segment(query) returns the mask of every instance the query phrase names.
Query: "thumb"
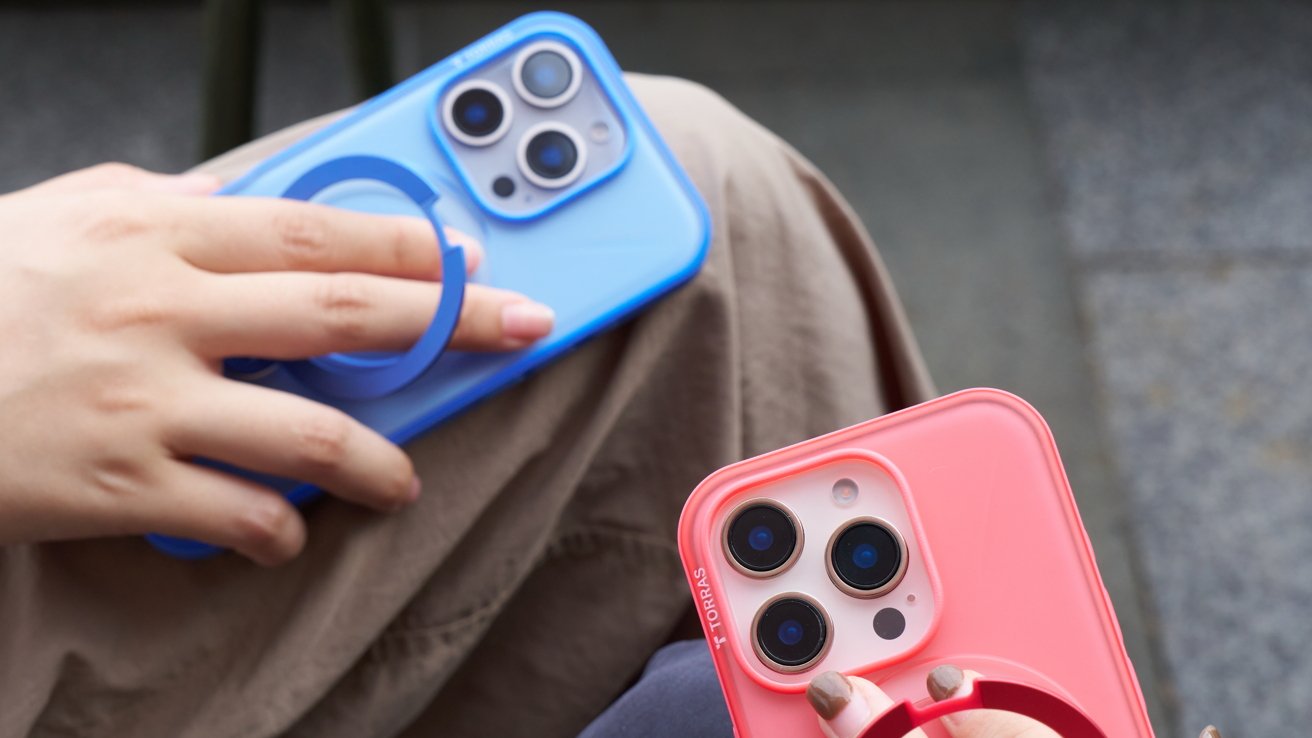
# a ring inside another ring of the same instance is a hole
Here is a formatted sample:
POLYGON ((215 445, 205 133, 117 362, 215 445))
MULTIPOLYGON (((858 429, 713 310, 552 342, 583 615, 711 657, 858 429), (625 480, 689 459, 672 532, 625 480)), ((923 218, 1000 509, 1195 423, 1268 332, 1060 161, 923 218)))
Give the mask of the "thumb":
MULTIPOLYGON (((1061 738, 1059 734, 1036 720, 1013 712, 997 710, 967 710, 943 716, 940 720, 953 738, 1061 738)), ((970 670, 964 671, 952 665, 942 665, 931 671, 927 678, 927 688, 932 698, 937 702, 953 697, 969 693, 980 674, 970 670)))
MULTIPOLYGON (((807 698, 818 716, 820 727, 826 738, 859 738, 872 721, 894 705, 894 700, 872 683, 860 677, 846 677, 835 671, 828 671, 813 679, 806 692, 807 698)), ((916 729, 907 734, 903 738, 927 738, 922 730, 916 729)))

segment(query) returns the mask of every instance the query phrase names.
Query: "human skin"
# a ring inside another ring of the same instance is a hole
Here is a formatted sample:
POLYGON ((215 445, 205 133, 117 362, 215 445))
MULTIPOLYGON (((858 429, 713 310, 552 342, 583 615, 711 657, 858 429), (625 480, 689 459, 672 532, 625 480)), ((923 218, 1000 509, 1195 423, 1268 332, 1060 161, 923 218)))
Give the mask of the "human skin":
MULTIPOLYGON (((0 197, 0 327, 4 339, 0 370, 0 544, 160 532, 230 547, 261 564, 275 565, 298 555, 307 532, 297 511, 270 488, 190 461, 199 456, 312 483, 343 499, 384 511, 396 511, 417 499, 422 486, 408 457, 397 446, 337 409, 295 395, 226 379, 220 365, 228 355, 292 359, 339 351, 402 350, 423 334, 440 298, 441 261, 432 227, 420 219, 365 215, 308 203, 268 198, 210 197, 220 183, 207 175, 171 176, 111 163, 76 172, 0 197)), ((549 333, 554 317, 549 309, 511 292, 470 284, 451 346, 463 350, 512 351, 549 333)), ((483 256, 476 241, 448 230, 449 240, 464 247, 471 271, 483 256)))
MULTIPOLYGON (((858 738, 874 718, 893 706, 894 701, 876 685, 861 677, 848 677, 831 670, 813 679, 808 687, 807 698, 815 711, 822 731, 827 738, 858 738)), ((952 738, 1062 738, 1055 731, 1026 716, 1000 710, 969 710, 945 716, 939 719, 952 738)), ((969 692, 980 673, 943 664, 931 671, 926 678, 927 691, 936 702, 969 692)), ((1212 725, 1201 731, 1200 738, 1221 738, 1219 731, 1212 725)), ((924 731, 915 729, 904 738, 926 738, 924 731)))

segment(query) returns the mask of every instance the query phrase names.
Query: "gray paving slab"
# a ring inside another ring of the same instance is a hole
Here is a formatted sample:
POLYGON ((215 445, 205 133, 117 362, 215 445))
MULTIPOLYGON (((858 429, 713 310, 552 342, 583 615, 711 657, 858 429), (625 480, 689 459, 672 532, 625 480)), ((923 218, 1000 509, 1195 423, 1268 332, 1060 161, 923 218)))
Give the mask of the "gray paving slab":
POLYGON ((1024 37, 1036 102, 1044 116, 1053 164, 1068 189, 1068 224, 1076 251, 1084 258, 1118 253, 1179 255, 1312 251, 1312 110, 1312 4, 1271 0, 1249 2, 1089 3, 1068 1, 1031 4, 1024 37))
POLYGON ((1211 721, 1222 727, 1226 736, 1293 736, 1306 729, 1312 697, 1312 616, 1312 534, 1312 416, 1307 398, 1307 380, 1312 374, 1312 309, 1312 266, 1184 270, 1107 271, 1091 276, 1088 293, 1095 326, 1094 348, 1104 374, 1116 455, 1129 483, 1132 513, 1159 612, 1167 661, 1177 683, 1182 726, 1196 729, 1211 721))
POLYGON ((145 8, 115 4, 100 8, 70 7, 54 13, 39 9, 0 8, 0 164, 0 193, 28 185, 62 172, 115 159, 163 171, 178 171, 193 163, 198 145, 201 15, 194 9, 165 6, 145 8))

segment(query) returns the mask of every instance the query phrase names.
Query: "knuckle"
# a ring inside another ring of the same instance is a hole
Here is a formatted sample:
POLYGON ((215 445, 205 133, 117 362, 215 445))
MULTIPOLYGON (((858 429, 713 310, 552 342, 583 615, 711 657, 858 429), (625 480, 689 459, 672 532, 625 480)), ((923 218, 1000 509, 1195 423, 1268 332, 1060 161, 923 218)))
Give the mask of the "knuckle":
POLYGON ((179 310, 168 301, 155 296, 141 295, 129 295, 99 302, 91 307, 87 321, 88 327, 97 332, 109 333, 128 329, 153 327, 170 324, 180 318, 179 310))
POLYGON ((110 416, 139 415, 151 411, 155 406, 155 394, 149 390, 143 381, 133 376, 130 372, 109 370, 88 379, 87 389, 89 406, 101 415, 110 416))
POLYGON ((85 170, 85 174, 99 185, 109 188, 117 188, 130 186, 144 176, 146 172, 138 167, 120 162, 108 162, 93 166, 85 170))
POLYGON ((324 260, 330 247, 328 230, 323 218, 308 208, 294 206, 275 216, 273 225, 279 247, 288 267, 298 269, 318 264, 324 260))
POLYGON ((127 454, 106 454, 90 465, 89 478, 89 486, 103 500, 116 506, 120 506, 140 496, 149 483, 147 471, 140 460, 127 454))
MULTIPOLYGON (((384 225, 383 243, 385 244, 393 266, 397 271, 407 273, 418 271, 434 261, 434 257, 437 253, 435 245, 426 251, 421 248, 424 239, 417 237, 417 224, 398 218, 389 218, 384 225)), ((423 230, 429 230, 426 222, 423 230)))
POLYGON ((98 198, 86 217, 83 234, 86 239, 93 243, 115 242, 145 234, 151 230, 152 223, 148 216, 117 195, 98 198))
POLYGON ((360 340, 367 334, 370 322, 369 315, 374 301, 364 281, 355 274, 335 274, 324 277, 315 299, 325 330, 332 339, 349 342, 360 340))
POLYGON ((326 411, 300 424, 294 435, 297 457, 305 466, 322 471, 332 471, 341 467, 349 447, 352 434, 352 421, 344 414, 337 411, 326 411))
POLYGON ((262 548, 267 548, 279 541, 286 529, 293 524, 292 516, 296 514, 289 505, 274 499, 266 499, 245 507, 235 519, 233 535, 239 546, 262 548))

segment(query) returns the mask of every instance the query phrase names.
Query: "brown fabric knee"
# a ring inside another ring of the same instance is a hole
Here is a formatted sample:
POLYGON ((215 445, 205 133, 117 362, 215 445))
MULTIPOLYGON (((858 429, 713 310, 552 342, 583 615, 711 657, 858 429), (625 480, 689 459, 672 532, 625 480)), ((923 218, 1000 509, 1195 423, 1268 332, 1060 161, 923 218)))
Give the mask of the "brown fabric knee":
MULTIPOLYGON (((0 548, 0 735, 479 735, 572 735, 619 693, 679 620, 689 602, 674 546, 675 524, 685 496, 702 477, 724 464, 926 399, 932 390, 894 294, 865 232, 829 184, 790 148, 706 89, 678 80, 631 76, 632 87, 709 203, 716 231, 706 266, 694 280, 633 320, 590 341, 527 381, 482 403, 406 447, 427 483, 422 501, 402 515, 382 516, 330 499, 307 511, 311 538, 304 554, 287 567, 262 571, 231 555, 201 562, 171 561, 135 538, 0 548)), ((310 126, 247 146, 208 167, 231 177, 307 131, 310 126)))

